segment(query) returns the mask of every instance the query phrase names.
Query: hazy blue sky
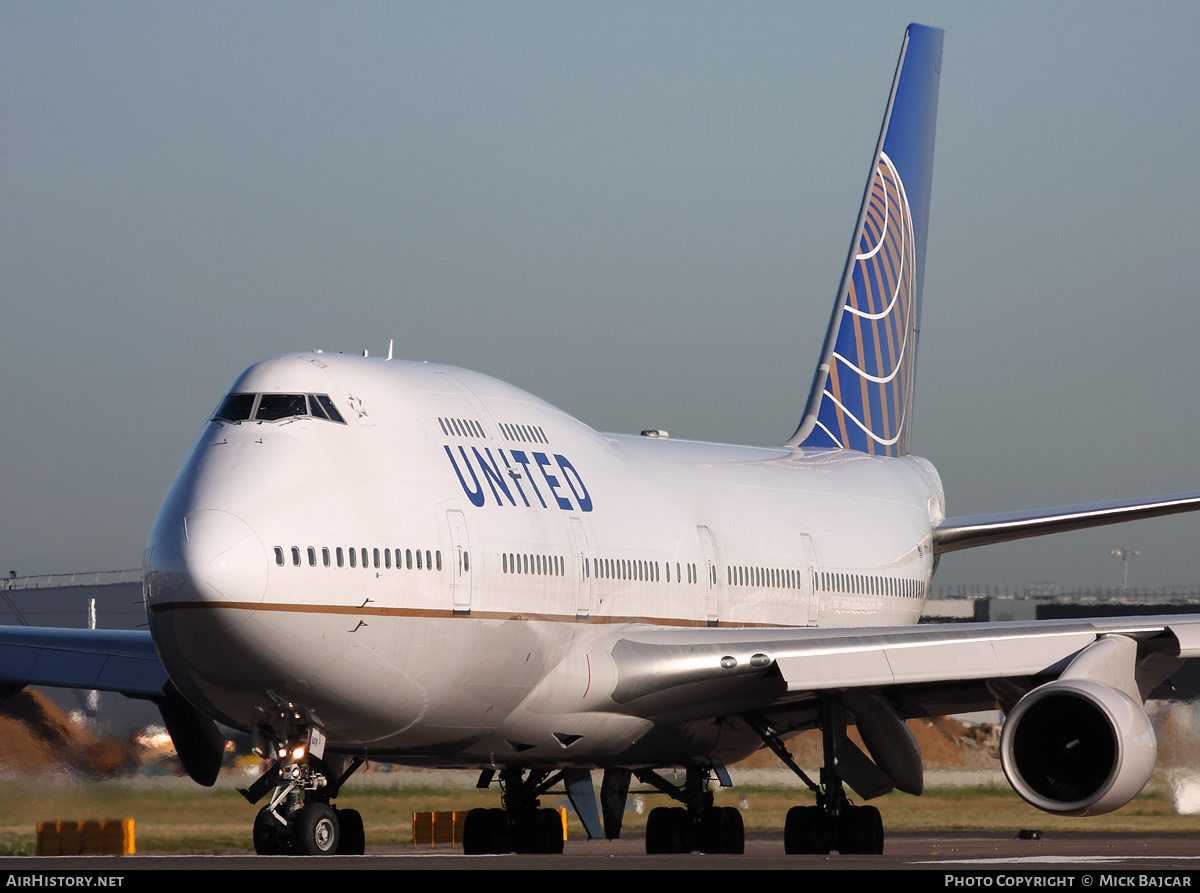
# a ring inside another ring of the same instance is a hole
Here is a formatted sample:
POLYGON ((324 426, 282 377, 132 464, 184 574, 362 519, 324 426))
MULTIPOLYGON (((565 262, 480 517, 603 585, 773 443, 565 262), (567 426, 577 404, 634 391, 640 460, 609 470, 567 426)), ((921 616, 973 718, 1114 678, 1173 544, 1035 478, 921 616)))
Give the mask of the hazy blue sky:
MULTIPOLYGON (((946 28, 913 448, 940 468, 952 514, 969 514, 1199 489, 1195 213, 1200 11, 1194 4, 737 3, 9 3, 0 3, 0 259, 4 345, 0 355, 0 569, 28 573, 138 566, 149 522, 190 442, 235 375, 257 359, 298 348, 383 352, 482 369, 531 390, 602 430, 668 429, 674 436, 775 445, 792 433, 804 400, 847 247, 905 23, 911 20, 946 28)), ((936 584, 1119 584, 1118 544, 1142 549, 1130 585, 1200 585, 1200 518, 1176 518, 947 556, 936 584)))

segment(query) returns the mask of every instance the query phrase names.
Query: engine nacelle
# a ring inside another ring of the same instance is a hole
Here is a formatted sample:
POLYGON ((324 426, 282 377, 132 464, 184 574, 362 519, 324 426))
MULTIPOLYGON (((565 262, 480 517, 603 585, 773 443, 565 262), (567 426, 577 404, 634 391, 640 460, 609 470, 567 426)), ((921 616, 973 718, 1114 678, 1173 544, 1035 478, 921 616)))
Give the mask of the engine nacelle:
POLYGON ((1009 783, 1026 802, 1047 812, 1064 815, 1104 814, 1120 807, 1137 795, 1149 781, 1156 759, 1156 737, 1143 707, 1129 695, 1091 679, 1063 679, 1038 687, 1020 700, 1004 724, 1001 742, 1002 765, 1009 783))

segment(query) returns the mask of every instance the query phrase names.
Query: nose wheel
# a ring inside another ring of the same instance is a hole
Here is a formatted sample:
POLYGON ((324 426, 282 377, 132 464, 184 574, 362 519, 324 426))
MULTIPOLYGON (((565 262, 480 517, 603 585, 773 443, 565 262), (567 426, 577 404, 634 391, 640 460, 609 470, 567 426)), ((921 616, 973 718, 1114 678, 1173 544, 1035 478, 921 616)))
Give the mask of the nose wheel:
POLYGON ((262 855, 363 855, 365 850, 365 834, 361 813, 352 809, 341 810, 318 801, 301 807, 288 825, 282 824, 267 806, 261 809, 256 816, 253 828, 253 842, 255 854, 262 855))
POLYGON ((291 837, 293 851, 299 855, 332 855, 338 853, 339 836, 339 824, 337 816, 331 807, 322 802, 310 802, 302 807, 294 816, 291 837))
POLYGON ((279 833, 282 827, 271 813, 269 808, 265 807, 257 813, 254 823, 252 832, 254 852, 259 855, 281 855, 285 853, 282 837, 279 833))

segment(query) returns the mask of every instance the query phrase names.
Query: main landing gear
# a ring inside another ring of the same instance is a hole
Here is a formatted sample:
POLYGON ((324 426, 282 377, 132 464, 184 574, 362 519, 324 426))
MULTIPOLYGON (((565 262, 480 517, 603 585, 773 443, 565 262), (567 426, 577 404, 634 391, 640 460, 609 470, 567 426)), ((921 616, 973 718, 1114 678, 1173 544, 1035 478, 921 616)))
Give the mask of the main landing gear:
MULTIPOLYGON (((857 806, 849 803, 838 767, 844 762, 851 763, 856 753, 861 760, 867 759, 845 738, 845 713, 840 704, 832 699, 822 701, 820 723, 823 737, 824 765, 820 771, 821 784, 817 785, 798 767, 780 740, 769 732, 764 724, 758 724, 757 729, 764 741, 789 768, 800 777, 816 796, 816 806, 797 806, 790 809, 785 819, 784 846, 786 854, 828 854, 833 850, 843 855, 856 854, 877 855, 883 852, 884 834, 880 810, 871 806, 857 806)), ((867 771, 868 776, 879 771, 872 765, 867 771)), ((874 791, 872 795, 885 792, 888 788, 874 791)))
POLYGON ((254 852, 261 855, 363 855, 365 846, 365 834, 361 815, 354 809, 341 810, 331 804, 341 786, 362 763, 360 759, 324 754, 324 735, 299 711, 290 709, 271 716, 266 724, 256 723, 255 752, 271 762, 268 768, 242 795, 254 805, 270 792, 270 801, 259 810, 253 825, 254 852))
POLYGON ((635 770, 634 774, 641 783, 650 785, 685 805, 681 807, 657 807, 649 813, 646 829, 646 853, 651 854, 673 854, 694 852, 721 854, 741 854, 744 850, 744 825, 740 811, 736 808, 715 806, 710 786, 710 774, 708 768, 693 766, 687 768, 685 782, 678 788, 652 770, 635 770))
POLYGON ((784 835, 784 846, 786 854, 827 854, 835 850, 841 854, 882 854, 884 835, 880 811, 872 806, 855 806, 848 802, 841 782, 836 775, 822 769, 823 790, 817 790, 817 806, 797 806, 790 809, 786 817, 784 835))
MULTIPOLYGON (((527 776, 522 769, 502 769, 499 776, 503 808, 495 809, 476 808, 468 812, 463 831, 463 849, 465 854, 545 853, 562 854, 564 845, 564 828, 559 810, 540 807, 539 797, 562 778, 562 773, 541 769, 530 770, 527 776)), ((482 772, 477 787, 489 787, 495 770, 487 769, 482 772)))

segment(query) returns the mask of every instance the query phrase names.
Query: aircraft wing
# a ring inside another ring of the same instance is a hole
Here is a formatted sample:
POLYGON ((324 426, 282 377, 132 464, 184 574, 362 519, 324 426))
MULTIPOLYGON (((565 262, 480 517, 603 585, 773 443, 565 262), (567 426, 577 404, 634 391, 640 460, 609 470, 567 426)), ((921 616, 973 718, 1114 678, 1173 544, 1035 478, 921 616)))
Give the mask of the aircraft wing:
POLYGON ((1143 499, 1100 503, 1017 512, 947 518, 933 528, 934 553, 941 553, 1024 538, 1200 510, 1200 493, 1193 492, 1143 499))
POLYGON ((611 650, 617 677, 611 697, 624 711, 661 720, 774 710, 810 701, 830 692, 882 691, 910 717, 993 707, 997 699, 995 683, 1005 680, 1031 680, 1015 685, 1020 693, 1058 676, 1085 649, 1105 637, 1122 636, 1137 643, 1136 679, 1145 697, 1182 664, 1182 659, 1200 656, 1200 616, 1174 615, 1057 621, 923 625, 914 627, 845 629, 677 628, 636 627, 621 634, 611 650))
POLYGON ((1190 658, 1200 656, 1200 616, 1174 616, 854 629, 661 629, 635 626, 619 632, 611 651, 615 681, 610 696, 616 710, 662 723, 714 720, 720 724, 743 722, 787 763, 794 766, 781 741, 805 729, 822 726, 840 778, 867 800, 896 788, 918 795, 924 787, 921 753, 904 719, 1003 707, 1007 714, 1001 746, 1005 774, 1023 799, 1044 810, 1064 814, 1104 813, 1124 804, 1146 785, 1155 762, 1154 732, 1141 704, 1190 658), (866 755, 844 733, 851 716, 866 746, 866 755), (1065 764, 1039 755, 1069 755, 1065 764))
POLYGON ((22 627, 0 627, 0 701, 29 685, 107 691, 153 701, 158 708, 184 768, 196 782, 208 787, 215 783, 223 757, 224 737, 215 723, 186 702, 169 681, 149 631, 100 630, 22 627))
POLYGON ((20 689, 27 684, 119 692, 133 697, 162 698, 167 679, 149 631, 99 630, 23 627, 0 627, 0 684, 20 689))

